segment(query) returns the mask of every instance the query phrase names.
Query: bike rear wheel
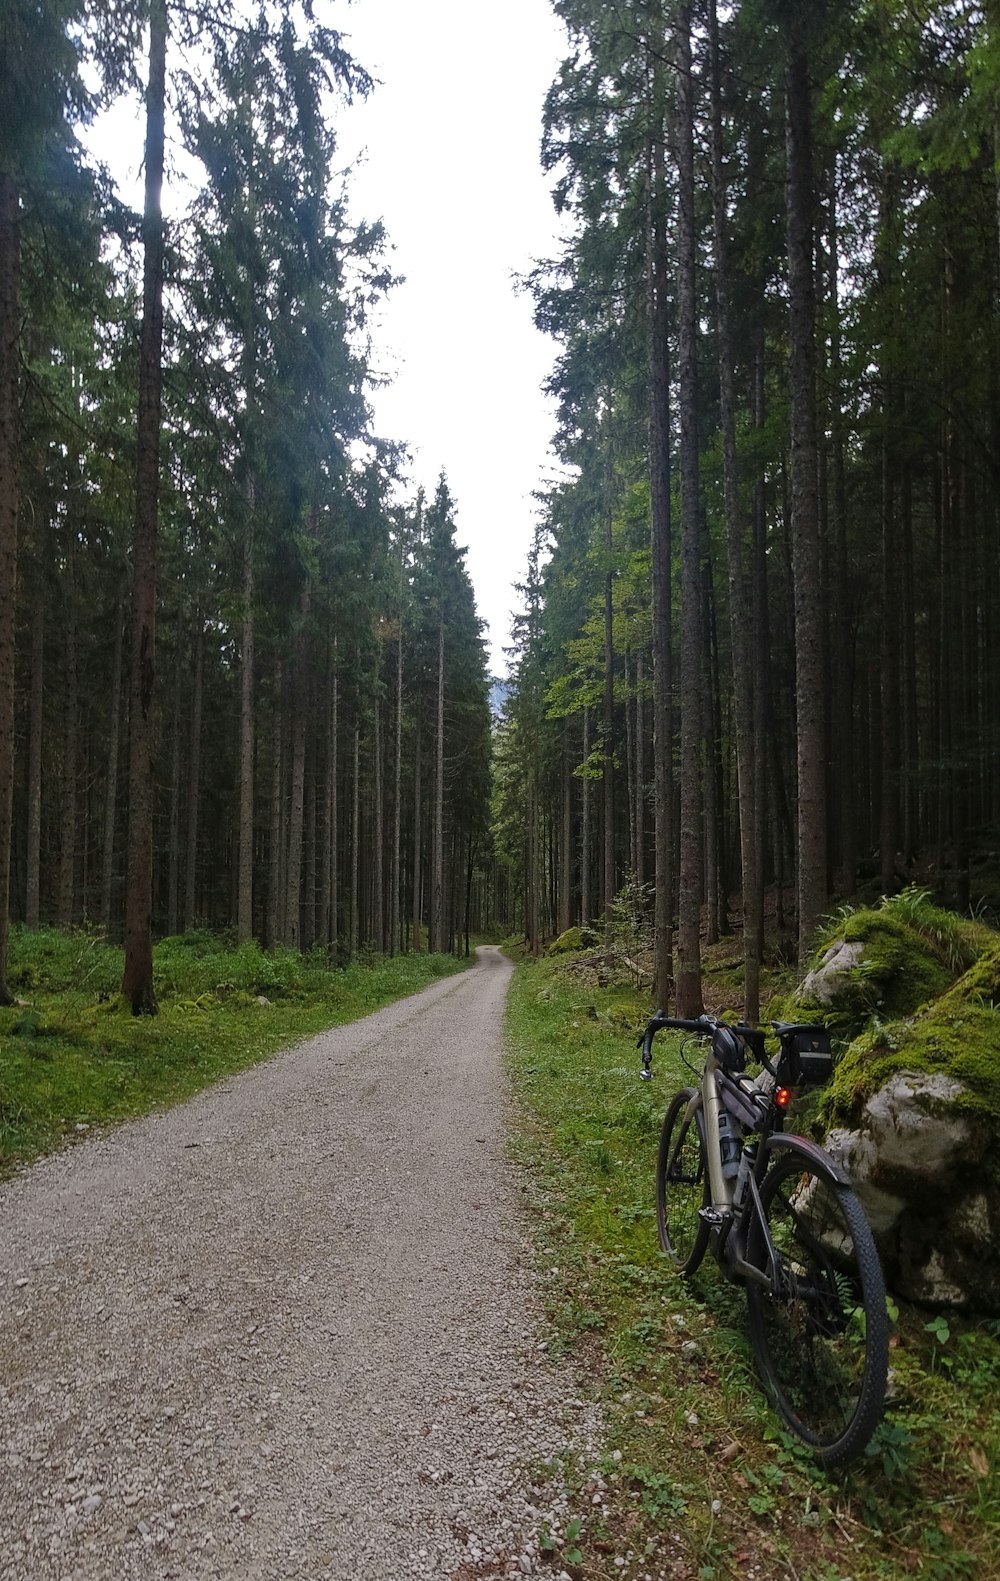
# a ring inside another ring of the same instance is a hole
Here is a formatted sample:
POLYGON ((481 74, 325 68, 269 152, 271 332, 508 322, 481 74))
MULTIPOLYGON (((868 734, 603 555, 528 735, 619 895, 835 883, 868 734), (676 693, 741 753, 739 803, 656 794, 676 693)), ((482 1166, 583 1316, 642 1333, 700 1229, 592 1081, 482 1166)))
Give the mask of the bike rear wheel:
POLYGON ((683 1089, 674 1096, 666 1112, 661 1132, 658 1157, 656 1191, 658 1236, 661 1248, 684 1274, 692 1274, 702 1261, 709 1240, 709 1228, 699 1216, 698 1210, 709 1201, 702 1110, 698 1109, 689 1116, 687 1107, 696 1095, 694 1089, 683 1089))
MULTIPOLYGON (((827 1468, 845 1464, 862 1452, 880 1418, 884 1404, 888 1351, 888 1326, 884 1282, 872 1234, 854 1191, 826 1177, 804 1150, 781 1154, 763 1179, 760 1193, 763 1215, 778 1261, 770 1289, 748 1281, 747 1288, 751 1336, 765 1390, 783 1420, 827 1468)), ((768 1248, 760 1216, 751 1216, 746 1258, 756 1268, 770 1270, 768 1248)))

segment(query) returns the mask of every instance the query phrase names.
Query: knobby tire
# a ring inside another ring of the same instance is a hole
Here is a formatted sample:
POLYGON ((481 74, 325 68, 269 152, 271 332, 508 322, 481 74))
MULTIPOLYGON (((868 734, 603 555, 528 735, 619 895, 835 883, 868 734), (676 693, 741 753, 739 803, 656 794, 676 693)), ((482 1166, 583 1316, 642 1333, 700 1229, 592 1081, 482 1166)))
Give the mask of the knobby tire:
MULTIPOLYGON (((863 1452, 880 1418, 885 1397, 888 1351, 888 1323, 883 1275, 871 1231, 854 1191, 821 1175, 805 1154, 791 1152, 781 1155, 767 1173, 761 1187, 762 1211, 780 1261, 777 1288, 770 1290, 748 1281, 747 1290, 751 1336, 764 1388, 782 1419, 826 1468, 842 1466, 863 1452)), ((746 1254, 754 1267, 769 1269, 767 1246, 759 1216, 752 1216, 746 1254)))
POLYGON ((687 1119, 686 1112, 696 1092, 689 1088, 678 1091, 669 1105, 661 1128, 656 1181, 657 1224, 661 1249, 670 1256, 681 1273, 689 1276, 699 1267, 708 1245, 710 1227, 698 1216, 698 1210, 709 1202, 703 1115, 700 1107, 687 1119))

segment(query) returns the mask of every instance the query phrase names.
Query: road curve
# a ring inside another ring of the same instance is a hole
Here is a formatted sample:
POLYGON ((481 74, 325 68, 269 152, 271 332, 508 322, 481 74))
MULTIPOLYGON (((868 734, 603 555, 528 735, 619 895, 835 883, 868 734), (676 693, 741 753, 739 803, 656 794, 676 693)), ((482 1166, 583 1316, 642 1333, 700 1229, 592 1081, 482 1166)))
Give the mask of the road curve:
POLYGON ((538 1509, 521 1466, 594 1436, 589 1415, 537 1346, 537 1313, 504 1146, 500 1023, 511 967, 497 949, 479 950, 476 967, 351 1025, 318 1036, 172 1109, 49 1158, 0 1188, 0 1578, 4 1581, 341 1581, 392 1581, 425 1575, 471 1581, 535 1569, 538 1509))

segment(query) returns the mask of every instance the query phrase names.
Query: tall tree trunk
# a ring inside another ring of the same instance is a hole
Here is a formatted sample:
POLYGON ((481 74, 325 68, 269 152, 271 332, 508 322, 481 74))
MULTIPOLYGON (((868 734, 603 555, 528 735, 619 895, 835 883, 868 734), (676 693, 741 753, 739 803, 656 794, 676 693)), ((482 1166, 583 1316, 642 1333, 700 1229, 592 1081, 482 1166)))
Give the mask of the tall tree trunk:
POLYGON ((78 774, 79 754, 77 620, 76 612, 75 551, 71 530, 67 551, 67 575, 65 585, 65 676, 63 747, 63 770, 61 804, 60 838, 59 891, 57 918, 60 928, 71 928, 74 918, 77 825, 78 774))
POLYGON ((270 734, 272 757, 270 812, 266 940, 268 947, 272 948, 283 942, 284 905, 281 884, 282 862, 282 818, 284 686, 283 666, 280 658, 274 666, 271 729, 270 734))
POLYGON ((100 921, 106 935, 111 931, 114 857, 121 720, 123 639, 127 593, 124 587, 116 604, 114 646, 113 650, 106 768, 101 880, 100 921))
POLYGON ((898 268, 898 239, 897 230, 898 179, 890 169, 883 168, 876 264, 883 325, 881 344, 882 424, 882 485, 881 516, 882 538, 880 648, 881 721, 881 797, 879 830, 880 874, 883 894, 892 894, 898 887, 894 871, 899 846, 900 716, 900 610, 897 464, 895 454, 900 424, 900 400, 895 348, 898 301, 895 285, 898 268))
POLYGON ((33 599, 31 633, 31 666, 28 758, 28 788, 25 921, 28 929, 38 929, 40 918, 40 871, 44 678, 45 614, 43 598, 39 589, 33 599))
POLYGON ((444 617, 442 612, 439 621, 438 646, 438 664, 435 763, 434 819, 431 888, 431 935, 429 947, 431 952, 440 951, 443 943, 444 869, 443 844, 444 818, 444 706, 445 684, 444 653, 444 617))
MULTIPOLYGON (((767 573, 767 491, 765 466, 762 458, 755 471, 752 495, 752 611, 750 632, 754 669, 752 729, 757 749, 752 756, 754 809, 753 844, 756 881, 752 907, 762 954, 764 938, 764 894, 767 828, 767 763, 769 734, 769 656, 767 573)), ((754 340, 752 402, 752 419, 755 436, 762 435, 765 424, 765 338, 762 324, 754 340)), ((749 1005, 746 1006, 747 1020, 751 1019, 749 1005)), ((778 904, 780 910, 781 898, 779 887, 778 904)), ((758 453, 763 458, 763 446, 758 453)))
POLYGON ((835 649, 830 669, 837 678, 831 699, 832 737, 836 744, 836 773, 833 780, 835 801, 833 826, 836 845, 836 880, 843 894, 854 893, 857 864, 856 774, 854 765, 853 698, 855 672, 852 612, 850 606, 847 534, 847 500, 839 291, 840 261, 836 168, 832 163, 827 196, 828 230, 828 298, 831 324, 829 367, 830 401, 830 427, 833 471, 832 550, 832 630, 835 649))
POLYGON ((181 752, 182 677, 183 673, 183 644, 178 641, 175 655, 173 701, 171 728, 171 758, 168 833, 166 930, 169 937, 179 933, 180 809, 181 752))
POLYGON ((798 795, 797 852, 798 949, 800 964, 806 962, 827 895, 826 816, 826 704, 823 653, 823 608, 817 480, 817 436, 815 366, 815 297, 813 263, 813 224, 814 190, 809 63, 802 37, 804 19, 793 9, 788 26, 786 70, 786 126, 789 329, 789 383, 791 406, 791 511, 795 628, 798 795))
POLYGON ((360 725, 355 721, 353 734, 352 763, 351 846, 350 906, 349 950, 352 958, 356 955, 360 942, 360 725))
POLYGON ((673 995, 673 854, 674 838, 671 706, 673 681, 672 674, 670 435, 669 287, 663 137, 662 74, 662 38, 655 36, 649 51, 651 81, 647 189, 647 281, 650 381, 650 458, 653 660, 654 888, 654 1002, 667 1008, 673 995))
POLYGON ((526 918, 527 947, 532 957, 537 959, 540 953, 539 893, 540 889, 540 816, 537 777, 537 751, 532 751, 528 772, 527 805, 526 918))
POLYGON ((635 814, 636 836, 635 877, 640 890, 645 885, 646 807, 647 803, 645 779, 646 770, 645 749, 644 666, 643 655, 641 651, 636 656, 635 737, 635 814))
POLYGON ((625 700, 624 704, 625 722, 626 795, 628 814, 629 855, 628 862, 628 872, 631 879, 635 879, 637 864, 637 847, 635 747, 634 694, 632 688, 632 667, 630 650, 626 648, 623 658, 625 700))
POLYGON ((204 651, 204 618, 199 606, 195 614, 192 696, 188 758, 188 776, 185 894, 183 925, 184 932, 190 931, 195 923, 196 907, 197 858, 200 802, 200 769, 203 699, 204 651))
POLYGON ((582 781, 581 804, 581 926, 588 927, 591 917, 591 891, 590 887, 591 865, 590 793, 589 762, 590 745, 589 726, 589 708, 585 705, 583 712, 582 739, 582 750, 584 770, 582 781))
POLYGON ((316 940, 317 883, 317 780, 315 676, 311 666, 308 690, 307 711, 307 747, 305 767, 303 829, 303 847, 302 947, 305 952, 311 950, 316 940))
POLYGON ((374 762, 373 787, 373 888, 374 896, 372 933, 375 949, 383 953, 386 947, 385 932, 384 883, 384 820, 381 710, 380 700, 376 696, 374 707, 373 757, 374 762))
POLYGON ((254 559, 253 492, 252 488, 243 547, 241 667, 240 674, 239 781, 237 915, 237 940, 242 943, 250 939, 253 933, 254 799, 254 748, 255 726, 254 693, 255 638, 254 617, 254 559))
POLYGON ((715 626, 712 578, 704 525, 699 511, 699 524, 702 539, 703 623, 704 648, 702 670, 702 724, 704 745, 703 772, 704 839, 705 941, 708 946, 717 944, 721 935, 728 931, 728 919, 723 894, 723 833, 720 742, 721 730, 718 665, 718 649, 715 626))
POLYGON ((882 610, 880 625, 881 738, 879 847, 881 888, 884 895, 893 894, 897 888, 895 861, 899 845, 900 690, 898 560, 894 466, 890 453, 887 436, 883 436, 882 471, 882 610))
POLYGON ((733 676, 740 851, 745 1019, 755 1024, 759 1016, 759 976, 762 948, 757 866, 758 837, 755 786, 755 749, 753 685, 752 606, 744 552, 745 526, 739 499, 736 430, 735 362, 732 339, 728 237, 728 196, 723 150, 721 65, 716 0, 709 0, 711 93, 713 225, 724 486, 731 645, 733 676))
POLYGON ((19 360, 18 356, 20 252, 20 208, 18 188, 10 175, 0 171, 0 1005, 13 1002, 7 982, 15 733, 15 613, 17 561, 19 360))
POLYGON ((470 836, 467 841, 466 875, 464 917, 464 944, 463 953, 467 959, 470 954, 470 925, 471 917, 476 844, 470 836))
POLYGON ((603 859, 602 908, 606 938, 609 942, 615 891, 614 788, 614 672, 615 660, 613 634, 613 544, 611 502, 611 457, 605 456, 606 474, 605 530, 604 643, 603 751, 603 859))
POLYGON ((916 593, 914 563, 912 482, 908 472, 903 482, 901 572, 902 592, 901 605, 904 675, 902 683, 903 711, 903 761, 906 767, 903 807, 903 851, 907 862, 912 861, 918 850, 922 825, 918 790, 923 783, 918 698, 916 593))
POLYGON ((561 820, 559 904, 558 930, 561 934, 572 926, 572 778, 566 743, 564 726, 564 741, 562 757, 562 797, 561 820))
MULTIPOLYGON (((291 792, 287 854, 287 872, 285 890, 285 940, 291 948, 301 949, 301 899, 306 746, 307 640, 304 629, 300 632, 297 647, 296 681, 293 719, 291 792)), ((303 597, 303 622, 308 612, 308 592, 303 597)))
POLYGON ((338 773, 339 676, 337 669, 337 639, 333 638, 330 661, 330 695, 328 731, 327 778, 327 818, 329 830, 329 907, 328 940, 331 952, 335 959, 338 951, 339 897, 338 873, 339 854, 338 797, 337 777, 338 773))
POLYGON ((421 809, 421 722, 418 714, 415 731, 414 760, 413 842, 412 899, 412 949, 418 953, 421 949, 420 929, 422 909, 421 899, 422 851, 421 809))
POLYGON ((396 658, 395 737, 394 748, 393 827, 390 892, 389 947, 392 956, 400 949, 401 858, 402 723, 403 719, 403 642, 402 621, 400 621, 396 658))
POLYGON ((122 991, 134 1015, 157 1013, 152 971, 153 785, 152 781, 156 587, 162 370, 164 233, 161 204, 164 158, 167 0, 150 0, 149 76, 146 101, 143 310, 140 347, 132 617, 132 651, 130 704, 129 803, 124 969, 122 991))
POLYGON ((702 790, 703 604, 699 499, 696 258, 694 199, 693 92, 690 31, 691 7, 683 4, 678 7, 675 35, 677 79, 676 152, 678 183, 678 369, 680 425, 681 569, 681 818, 679 921, 677 947, 677 1009, 680 1016, 693 1017, 703 1013, 700 952, 700 920, 702 881, 702 790))

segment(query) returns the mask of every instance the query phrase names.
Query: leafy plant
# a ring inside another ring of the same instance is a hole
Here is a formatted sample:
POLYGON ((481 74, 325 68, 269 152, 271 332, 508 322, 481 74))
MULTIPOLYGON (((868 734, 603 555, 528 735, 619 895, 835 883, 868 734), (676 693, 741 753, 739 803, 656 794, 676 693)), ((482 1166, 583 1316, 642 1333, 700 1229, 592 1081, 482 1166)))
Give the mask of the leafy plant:
POLYGON ((925 1331, 931 1334, 940 1345, 947 1345, 951 1336, 951 1331, 945 1317, 940 1314, 924 1325, 925 1331))
POLYGON ((638 958, 652 949, 652 935, 654 890, 652 885, 640 883, 631 875, 615 896, 611 904, 610 942, 617 957, 624 965, 634 986, 638 988, 649 977, 638 958))

